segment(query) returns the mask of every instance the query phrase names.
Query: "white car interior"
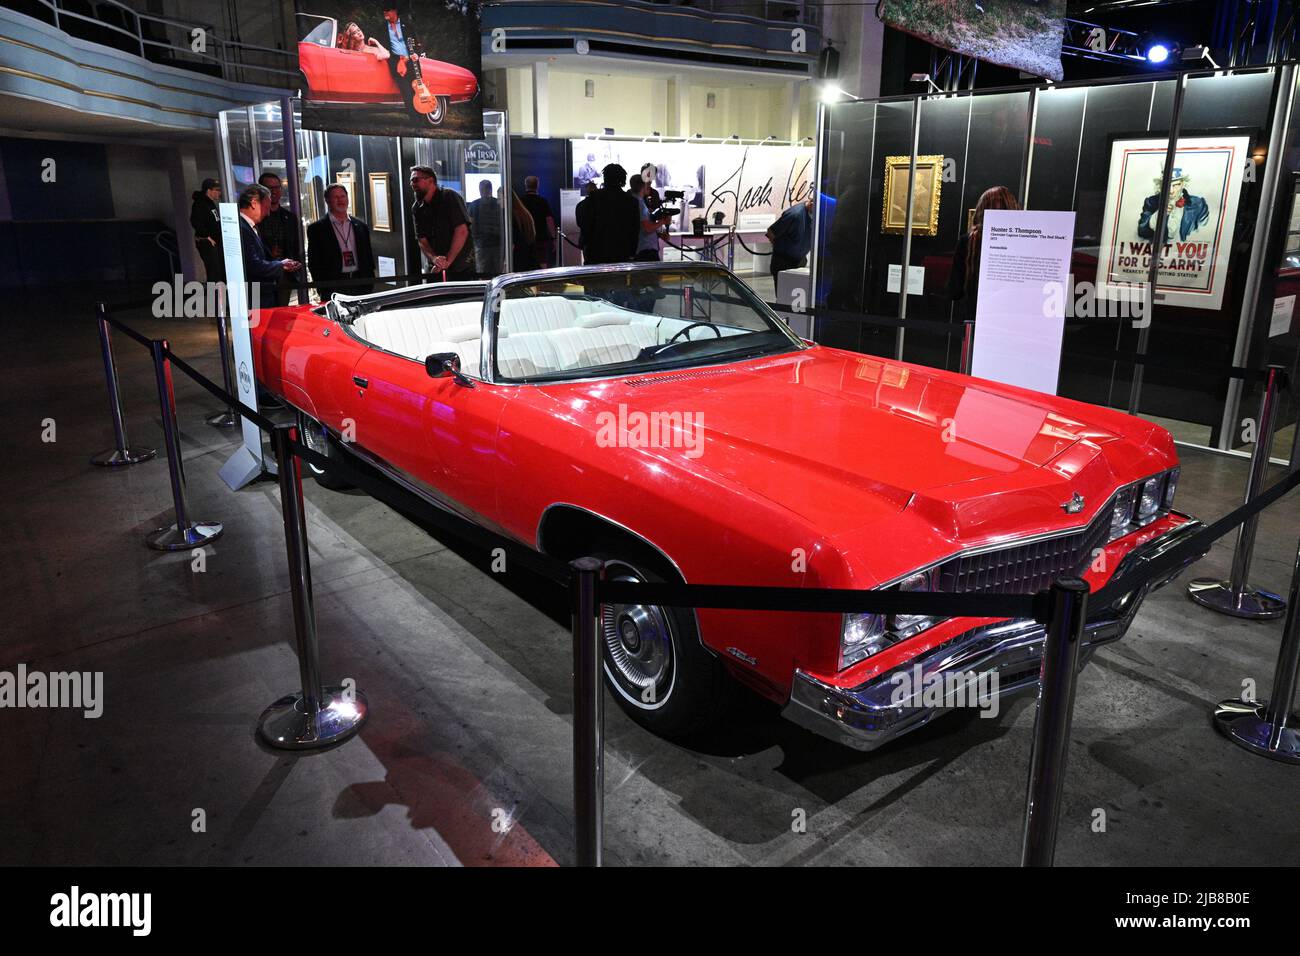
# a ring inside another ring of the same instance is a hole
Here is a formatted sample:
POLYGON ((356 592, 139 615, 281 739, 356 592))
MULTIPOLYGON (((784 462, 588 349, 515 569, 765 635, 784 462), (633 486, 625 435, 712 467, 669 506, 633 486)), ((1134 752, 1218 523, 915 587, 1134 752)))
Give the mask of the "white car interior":
MULTIPOLYGON (((604 300, 547 295, 503 299, 497 340, 497 363, 500 376, 514 379, 633 361, 646 346, 663 345, 691 324, 689 320, 626 309, 604 300)), ((443 352, 457 352, 464 374, 480 378, 482 302, 468 301, 382 310, 357 317, 351 328, 359 338, 379 348, 423 362, 428 355, 443 352)), ((695 327, 681 337, 694 340, 715 337, 709 328, 695 327)), ((750 330, 718 325, 721 336, 742 334, 750 330)))

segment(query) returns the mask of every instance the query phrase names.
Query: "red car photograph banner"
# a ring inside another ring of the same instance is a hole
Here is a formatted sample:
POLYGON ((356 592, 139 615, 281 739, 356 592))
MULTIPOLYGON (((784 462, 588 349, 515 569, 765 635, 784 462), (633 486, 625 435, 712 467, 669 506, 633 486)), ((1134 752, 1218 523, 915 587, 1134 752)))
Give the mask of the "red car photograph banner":
POLYGON ((1065 0, 904 0, 881 0, 880 13, 885 23, 954 52, 1056 81, 1063 79, 1061 56, 1066 8, 1065 0))
POLYGON ((483 137, 481 87, 480 22, 481 0, 297 0, 298 51, 302 82, 303 128, 363 134, 475 139, 483 137))

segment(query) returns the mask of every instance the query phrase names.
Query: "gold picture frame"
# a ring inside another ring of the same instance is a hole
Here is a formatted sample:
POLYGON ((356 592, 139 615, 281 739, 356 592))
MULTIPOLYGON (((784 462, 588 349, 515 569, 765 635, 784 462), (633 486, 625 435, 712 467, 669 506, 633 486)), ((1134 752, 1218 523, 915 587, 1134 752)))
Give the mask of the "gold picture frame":
POLYGON ((349 215, 356 216, 356 201, 355 174, 350 171, 341 171, 336 174, 335 184, 343 186, 346 188, 348 196, 348 209, 349 215))
POLYGON ((381 232, 392 232, 392 211, 389 173, 385 172, 375 173, 368 173, 369 203, 371 218, 370 226, 372 231, 381 232))
MULTIPOLYGON (((913 197, 913 214, 912 235, 937 236, 941 186, 941 174, 945 157, 941 155, 916 156, 917 177, 913 197)), ((906 228, 906 200, 911 156, 885 156, 882 221, 881 233, 902 235, 906 228)))

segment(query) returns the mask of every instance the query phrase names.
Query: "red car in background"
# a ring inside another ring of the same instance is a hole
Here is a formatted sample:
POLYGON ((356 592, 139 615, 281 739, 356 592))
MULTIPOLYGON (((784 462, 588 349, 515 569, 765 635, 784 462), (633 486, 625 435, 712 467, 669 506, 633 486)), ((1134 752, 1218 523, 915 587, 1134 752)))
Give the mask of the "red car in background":
MULTIPOLYGON (((606 576, 617 580, 949 592, 1034 593, 1061 575, 1081 575, 1097 589, 1118 573, 1157 556, 1200 526, 1172 508, 1179 470, 1173 440, 1162 427, 1117 411, 949 372, 816 345, 796 337, 746 285, 721 266, 704 263, 649 263, 577 267, 503 276, 490 282, 443 283, 260 313, 252 331, 257 379, 299 411, 306 443, 326 456, 357 456, 435 504, 561 560, 590 555, 606 561, 606 576)), ((919 726, 952 705, 899 691, 899 678, 995 675, 997 696, 1037 686, 1044 627, 1035 621, 828 613, 776 613, 606 604, 601 619, 605 675, 612 694, 636 721, 669 737, 706 726, 725 695, 727 674, 785 708, 784 715, 839 742, 866 750, 919 726)), ((1090 608, 1089 645, 1122 637, 1150 588, 1142 585, 1109 606, 1090 608)), ((338 483, 326 468, 317 480, 338 483)))
MULTIPOLYGON (((341 49, 337 46, 338 22, 334 18, 303 14, 298 14, 302 38, 299 43, 299 66, 306 80, 305 98, 315 105, 334 105, 380 104, 404 106, 405 102, 397 87, 388 63, 366 50, 341 49)), ((436 106, 424 115, 432 125, 440 125, 445 118, 450 104, 471 101, 478 93, 477 79, 472 70, 420 55, 421 73, 425 86, 436 101, 436 106)))

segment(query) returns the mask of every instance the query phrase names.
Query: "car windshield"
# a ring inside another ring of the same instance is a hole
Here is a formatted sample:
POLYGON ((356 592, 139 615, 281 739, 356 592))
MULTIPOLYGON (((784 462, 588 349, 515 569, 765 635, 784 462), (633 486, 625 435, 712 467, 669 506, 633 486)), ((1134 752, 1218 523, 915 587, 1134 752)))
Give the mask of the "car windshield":
POLYGON ((720 363, 799 349, 803 343, 776 319, 747 286, 722 269, 687 267, 624 268, 538 277, 510 283, 502 291, 494 323, 496 376, 499 381, 537 382, 615 376, 720 363))

